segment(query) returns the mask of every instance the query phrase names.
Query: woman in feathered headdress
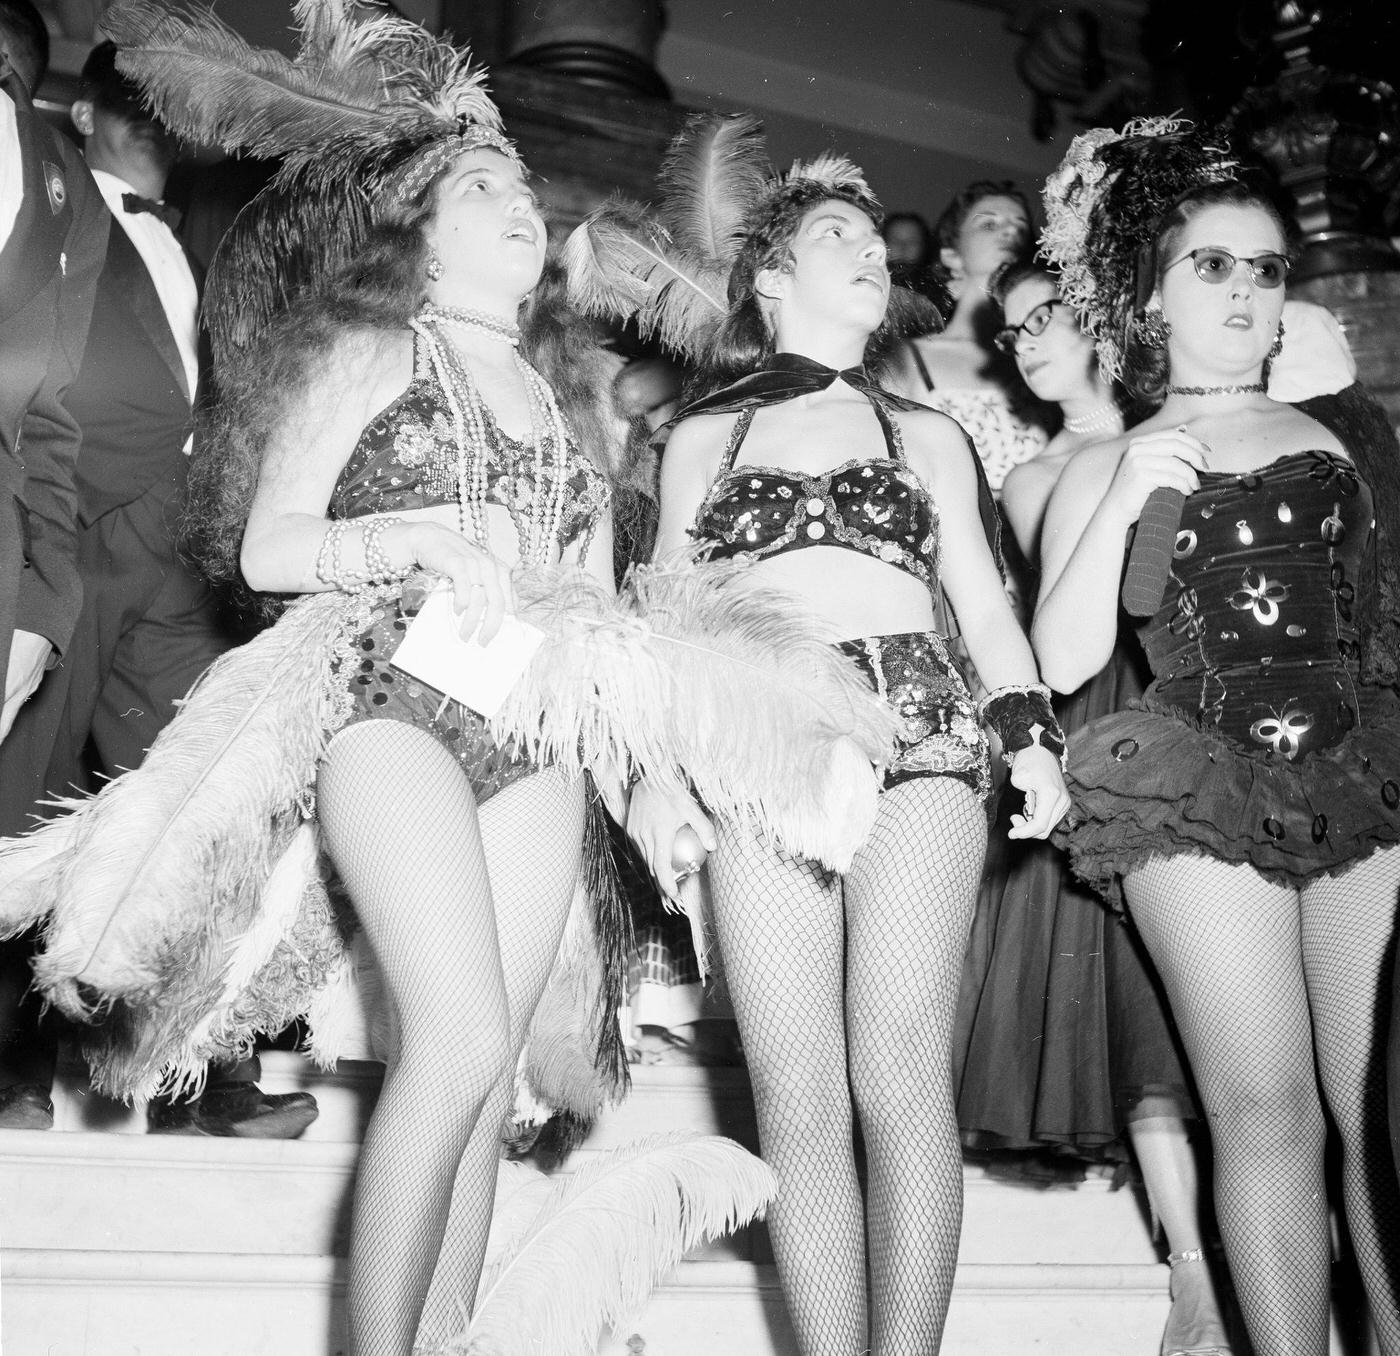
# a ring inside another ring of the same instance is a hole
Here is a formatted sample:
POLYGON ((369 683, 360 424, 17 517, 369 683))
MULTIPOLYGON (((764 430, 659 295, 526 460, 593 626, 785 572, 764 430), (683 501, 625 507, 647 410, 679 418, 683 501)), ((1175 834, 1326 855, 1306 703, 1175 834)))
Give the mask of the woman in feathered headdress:
MULTIPOLYGON (((48 921, 39 983, 70 1014, 97 1022, 87 1048, 99 1084, 128 1096, 190 1079, 208 1055, 306 1013, 327 1055, 356 972, 318 869, 323 852, 344 884, 383 978, 391 1024, 387 1074, 360 1160, 352 1225, 348 1303, 352 1352, 391 1356, 448 1333, 419 1317, 453 1320, 473 1301, 490 1219, 499 1139, 527 1029, 558 957, 565 1051, 547 1060, 532 1047, 527 1075, 560 1079, 556 1064, 583 1063, 586 1112, 617 1086, 616 993, 579 954, 601 949, 620 985, 627 927, 595 853, 597 800, 578 773, 617 785, 633 763, 676 785, 681 761, 706 799, 766 825, 797 850, 847 860, 876 812, 875 762, 889 749, 895 722, 784 600, 758 596, 732 567, 640 571, 620 601, 613 588, 599 371, 539 292, 548 239, 526 172, 466 56, 401 19, 355 20, 347 0, 298 0, 303 47, 295 60, 250 48, 210 16, 132 0, 106 12, 123 70, 141 82, 173 130, 200 141, 283 156, 281 169, 222 245, 209 289, 219 400, 198 458, 196 535, 212 574, 244 582, 278 623, 213 667, 140 766, 30 837, 0 844, 0 927, 48 921), (417 615, 441 608, 436 647, 493 639, 513 610, 539 624, 538 648, 489 720, 412 672, 401 646, 417 615), (729 710, 738 691, 761 700, 733 739, 690 739, 684 714, 704 700, 729 710), (599 901, 597 930, 560 949, 577 882, 599 901)), ((584 1320, 558 1304, 516 1317, 514 1350, 581 1351, 611 1301, 600 1295, 584 1320)), ((653 1259, 630 1245, 595 1249, 583 1273, 601 1281, 618 1264, 634 1279, 653 1259)), ((684 1230, 756 1208, 699 1203, 682 1183, 684 1230)))
POLYGON ((1136 615, 1154 680, 1139 706, 1094 720, 1074 741, 1071 849, 1078 872, 1109 897, 1124 897, 1162 975, 1211 1125, 1221 1231, 1254 1349, 1321 1356, 1328 1350, 1330 1233, 1324 1170, 1325 1104, 1341 1133, 1346 1216, 1384 1352, 1400 1353, 1400 1194, 1391 1168, 1383 1092, 1374 1073, 1387 998, 1400 880, 1400 706, 1397 696, 1397 454, 1393 434, 1354 391, 1291 406, 1265 394, 1270 360, 1287 341, 1281 327, 1290 245, 1278 210, 1207 132, 1156 120, 1080 136, 1047 186, 1046 251, 1061 269, 1061 289, 1097 339, 1101 368, 1159 410, 1132 430, 1079 453, 1063 471, 1048 507, 1042 540, 1043 588, 1033 634, 1048 681, 1072 691, 1110 660, 1121 598, 1136 615), (1124 539, 1137 535, 1125 578, 1124 539))
MULTIPOLYGON (((871 836, 842 874, 785 852, 747 826, 717 816, 717 830, 693 802, 638 785, 629 821, 665 891, 674 894, 673 852, 686 824, 707 843, 717 931, 757 1100, 761 1146, 780 1183, 771 1229, 788 1305, 803 1353, 904 1352, 936 1350, 946 1314, 959 1235, 962 1169, 949 1086, 950 1027, 965 939, 985 849, 988 755, 979 715, 935 628, 935 596, 941 586, 958 609, 968 647, 994 692, 984 713, 1000 730, 1027 807, 1015 833, 1045 836, 1066 808, 1054 722, 1025 639, 1009 609, 982 511, 991 509, 976 457, 955 422, 878 388, 863 369, 873 342, 887 338, 890 284, 876 203, 854 165, 831 155, 749 186, 747 211, 731 222, 727 306, 708 328, 701 396, 682 411, 663 456, 658 550, 700 547, 713 558, 744 558, 756 578, 799 599, 904 723, 871 836), (862 1201, 854 1162, 857 1114, 869 1162, 869 1206, 862 1201)), ((654 275, 638 254, 633 279, 654 275)))
MULTIPOLYGON (((351 595, 334 676, 342 719, 319 764, 316 810, 323 847, 348 891, 383 977, 400 1033, 360 1158, 351 1240, 348 1300, 352 1352, 409 1354, 436 1266, 454 1303, 470 1300, 485 1246, 502 1121, 510 1105, 515 1058, 557 952, 578 873, 584 821, 583 787, 488 734, 483 718, 391 664, 412 609, 403 582, 419 570, 450 582, 459 633, 487 644, 514 606, 511 566, 579 562, 612 582, 606 475, 576 440, 553 389, 526 358, 536 334, 522 334, 521 307, 540 282, 548 241, 533 190, 476 72, 408 24, 388 27, 344 30, 384 88, 367 135, 349 118, 351 146, 309 145, 302 127, 294 167, 247 213, 218 259, 211 316, 220 351, 218 420, 199 462, 208 556, 264 599, 339 591, 351 595), (290 297, 269 296, 266 266, 286 270, 290 297), (456 1181, 460 1227, 444 1235, 456 1181), (335 216, 358 212, 353 232, 335 216)), ((160 45, 174 46, 180 31, 169 25, 132 32, 134 74, 151 77, 160 45)), ((185 91, 168 80, 153 85, 171 116, 185 91)), ((248 144, 246 126, 220 136, 248 144)))

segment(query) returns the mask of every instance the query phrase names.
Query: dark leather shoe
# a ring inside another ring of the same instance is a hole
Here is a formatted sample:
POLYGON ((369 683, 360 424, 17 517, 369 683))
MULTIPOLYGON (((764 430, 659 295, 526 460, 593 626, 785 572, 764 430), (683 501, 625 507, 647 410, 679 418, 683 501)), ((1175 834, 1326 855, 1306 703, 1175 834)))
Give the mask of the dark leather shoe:
POLYGON ((148 1133, 224 1137, 287 1139, 298 1137, 317 1117, 318 1109, 314 1096, 308 1093, 265 1094, 253 1083, 212 1084, 197 1100, 180 1102, 154 1101, 148 1109, 148 1133))
POLYGON ((54 1119, 54 1108, 47 1089, 38 1084, 20 1083, 0 1091, 0 1128, 9 1129, 45 1130, 52 1129, 54 1119))

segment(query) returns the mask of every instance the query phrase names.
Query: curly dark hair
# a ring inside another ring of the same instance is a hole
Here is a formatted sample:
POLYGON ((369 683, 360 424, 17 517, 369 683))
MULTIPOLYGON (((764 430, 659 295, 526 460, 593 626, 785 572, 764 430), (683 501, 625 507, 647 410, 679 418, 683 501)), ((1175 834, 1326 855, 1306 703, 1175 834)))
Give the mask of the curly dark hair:
MULTIPOLYGON (((719 326, 684 394, 687 402, 759 368, 775 350, 774 336, 754 288, 757 274, 768 269, 789 269, 793 262, 791 246, 803 219, 814 208, 827 201, 844 201, 866 214, 878 229, 883 221, 883 210, 877 199, 866 189, 808 179, 797 179, 785 184, 763 202, 751 218, 745 240, 731 268, 728 283, 729 312, 719 326)), ((869 340, 865 356, 867 364, 877 364, 899 335, 889 315, 869 340)))
POLYGON ((1030 204, 1024 193, 1011 180, 978 180, 968 185, 959 191, 939 216, 933 228, 936 246, 940 249, 957 249, 959 236, 967 217, 980 202, 991 197, 1005 197, 1017 202, 1025 211, 1028 224, 1034 219, 1030 204))
MULTIPOLYGON (((1273 193, 1263 184, 1252 178, 1237 178, 1200 186, 1181 196, 1159 219, 1149 249, 1139 258, 1140 275, 1136 280, 1138 303, 1133 316, 1140 314, 1153 293, 1160 287, 1165 265, 1175 256, 1177 243, 1194 216, 1212 206, 1258 207, 1266 212, 1277 224, 1284 239, 1286 251, 1292 256, 1292 235, 1289 224, 1273 193)), ((1133 398, 1152 408, 1161 404, 1170 380, 1168 350, 1143 344, 1134 324, 1128 324, 1123 345, 1122 382, 1133 398)))
POLYGON ((1052 282, 1058 287, 1059 276, 1057 270, 1043 261, 1029 258, 1019 258, 1005 262, 992 274, 987 286, 988 296, 999 308, 1004 309, 1006 297, 1019 285, 1033 279, 1042 279, 1052 282))
MULTIPOLYGON (((240 612, 271 621, 290 600, 285 596, 253 593, 242 578, 238 557, 265 457, 276 434, 290 418, 338 344, 355 331, 402 331, 427 298, 426 269, 429 245, 425 229, 435 214, 435 187, 450 165, 409 202, 387 212, 369 230, 355 254, 323 280, 300 293, 245 345, 225 348, 215 378, 213 398, 199 414, 180 540, 185 553, 240 612)), ((565 310, 562 275, 550 264, 521 316, 521 348, 551 385, 577 441, 611 475, 613 468, 603 450, 612 446, 605 353, 595 343, 595 325, 565 310)))

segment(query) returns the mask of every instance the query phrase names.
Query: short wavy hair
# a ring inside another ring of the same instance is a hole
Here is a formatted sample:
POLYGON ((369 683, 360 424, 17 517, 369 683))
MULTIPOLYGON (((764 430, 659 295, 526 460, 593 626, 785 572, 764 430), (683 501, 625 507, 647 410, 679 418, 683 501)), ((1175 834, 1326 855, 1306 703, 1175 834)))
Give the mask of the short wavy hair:
MULTIPOLYGON (((814 208, 827 201, 846 201, 869 217, 878 230, 885 217, 879 201, 866 188, 801 178, 786 182, 762 203, 750 220, 748 232, 732 266, 727 287, 728 312, 710 342, 688 396, 698 396, 758 369, 775 350, 774 334, 755 290, 757 274, 768 269, 789 269, 793 262, 792 243, 804 218, 814 208)), ((867 363, 877 361, 891 344, 888 319, 871 337, 866 354, 867 363)))

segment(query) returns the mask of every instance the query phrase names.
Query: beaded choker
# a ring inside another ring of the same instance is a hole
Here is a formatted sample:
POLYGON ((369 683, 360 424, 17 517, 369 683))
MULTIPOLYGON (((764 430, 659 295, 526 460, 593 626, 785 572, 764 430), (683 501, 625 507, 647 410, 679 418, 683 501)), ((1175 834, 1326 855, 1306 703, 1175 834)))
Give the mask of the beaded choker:
POLYGON ((1248 384, 1236 384, 1202 387, 1169 385, 1166 391, 1170 395, 1205 396, 1247 394, 1263 394, 1267 388, 1263 382, 1248 384))
MULTIPOLYGON (((487 408, 465 363, 445 332, 444 322, 476 325, 476 312, 449 313, 438 307, 424 307, 411 323, 420 336, 451 411, 456 455, 459 525, 464 536, 486 549, 490 546, 485 507, 490 447, 487 408)), ((513 513, 521 560, 548 565, 564 514, 568 490, 566 428, 551 387, 516 348, 514 359, 530 402, 532 433, 524 446, 533 452, 532 484, 528 512, 513 513), (546 476, 545 445, 553 442, 553 482, 546 476)), ((493 337, 515 344, 495 317, 488 318, 496 321, 493 337)))
POLYGON ((419 312, 419 318, 428 322, 448 322, 514 346, 519 346, 521 332, 518 325, 499 316, 484 312, 466 309, 440 306, 433 303, 426 303, 419 312))
POLYGON ((1069 432, 1079 434, 1106 431, 1119 425, 1121 418, 1121 412, 1116 401, 1110 400, 1081 417, 1065 417, 1064 428, 1069 432))

